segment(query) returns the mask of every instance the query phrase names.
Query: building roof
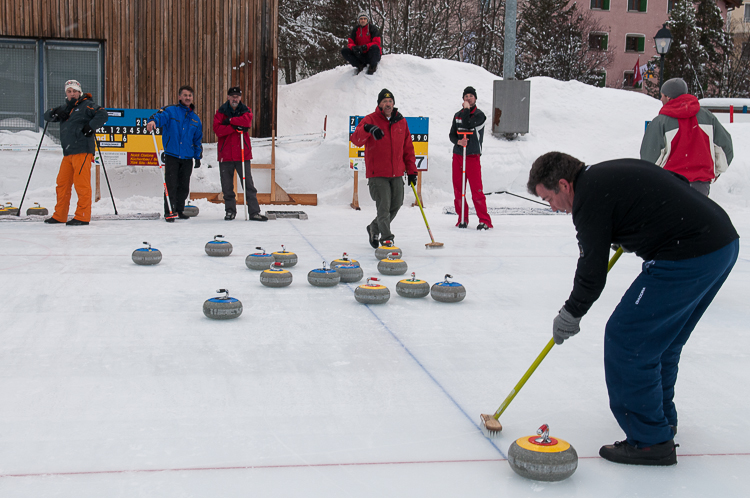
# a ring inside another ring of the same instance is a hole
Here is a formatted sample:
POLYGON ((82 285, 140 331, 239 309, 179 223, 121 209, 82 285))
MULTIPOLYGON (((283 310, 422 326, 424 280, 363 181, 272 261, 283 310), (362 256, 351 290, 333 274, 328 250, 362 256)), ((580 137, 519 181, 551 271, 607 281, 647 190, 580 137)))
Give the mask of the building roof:
POLYGON ((728 9, 736 8, 740 8, 742 5, 742 0, 724 0, 728 9))

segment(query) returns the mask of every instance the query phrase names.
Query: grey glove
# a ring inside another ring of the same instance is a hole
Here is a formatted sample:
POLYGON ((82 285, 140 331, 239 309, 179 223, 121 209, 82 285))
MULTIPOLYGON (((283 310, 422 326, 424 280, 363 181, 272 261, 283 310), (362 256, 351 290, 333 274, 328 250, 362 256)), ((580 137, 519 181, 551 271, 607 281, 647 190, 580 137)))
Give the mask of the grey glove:
POLYGON ((560 345, 566 340, 578 333, 580 330, 579 324, 582 317, 575 318, 563 307, 559 312, 558 316, 553 321, 553 337, 555 344, 560 345))

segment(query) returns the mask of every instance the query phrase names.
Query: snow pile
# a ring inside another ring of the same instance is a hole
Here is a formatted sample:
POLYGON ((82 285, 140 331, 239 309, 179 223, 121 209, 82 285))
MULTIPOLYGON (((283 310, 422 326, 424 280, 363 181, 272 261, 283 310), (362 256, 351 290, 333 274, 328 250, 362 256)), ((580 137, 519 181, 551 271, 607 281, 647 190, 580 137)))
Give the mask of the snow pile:
MULTIPOLYGON (((429 171, 423 175, 423 195, 432 205, 449 203, 452 198, 451 170, 452 148, 448 135, 453 114, 460 108, 463 88, 470 85, 477 89, 479 107, 491 117, 493 81, 498 77, 477 66, 440 59, 427 60, 407 55, 385 55, 375 75, 354 75, 354 68, 342 66, 294 84, 279 87, 278 134, 284 136, 321 131, 327 115, 327 137, 323 142, 282 144, 277 147, 277 182, 289 193, 317 193, 321 204, 347 205, 352 197, 352 173, 348 168, 348 118, 352 115, 363 115, 375 111, 378 91, 387 87, 395 96, 396 105, 405 116, 428 116, 430 120, 429 171)), ((537 156, 552 150, 562 150, 590 163, 623 157, 637 157, 646 121, 656 116, 661 106, 659 101, 640 93, 588 86, 577 82, 562 82, 548 78, 531 78, 530 133, 513 141, 486 135, 482 162, 485 191, 509 190, 523 195, 530 165, 537 156)), ((750 134, 750 123, 725 124, 735 139, 735 159, 728 171, 712 188, 712 198, 722 203, 746 205, 750 189, 750 145, 739 138, 750 134)), ((159 197, 161 190, 161 178, 157 169, 148 167, 109 167, 108 171, 116 197, 125 199, 132 196, 159 197)), ((6 152, 0 153, 4 173, 0 179, 0 200, 19 201, 35 152, 6 152)), ((61 153, 42 151, 30 187, 38 199, 54 205, 54 184, 61 153)), ((203 163, 214 166, 194 171, 191 187, 193 191, 216 192, 220 191, 215 145, 206 145, 203 163)), ((269 172, 256 170, 252 173, 259 191, 270 191, 269 172)), ((270 148, 257 146, 253 151, 254 162, 270 162, 270 148)), ((22 131, 23 143, 38 144, 39 134, 22 131)), ((360 174, 362 201, 368 200, 365 175, 360 174)), ((210 119, 214 109, 201 109, 202 119, 210 119)), ((492 196, 489 203, 508 202, 500 196, 492 196)), ((9 141, 5 134, 0 139, 9 141)))

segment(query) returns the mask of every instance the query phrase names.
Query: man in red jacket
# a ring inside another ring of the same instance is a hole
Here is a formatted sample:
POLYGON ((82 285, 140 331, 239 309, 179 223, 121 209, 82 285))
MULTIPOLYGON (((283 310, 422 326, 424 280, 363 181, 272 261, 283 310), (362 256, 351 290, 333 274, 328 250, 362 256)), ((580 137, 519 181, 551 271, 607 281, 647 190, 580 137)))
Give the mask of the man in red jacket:
POLYGON ((393 240, 394 236, 390 225, 403 203, 404 193, 403 174, 407 174, 409 186, 417 183, 417 172, 414 149, 409 129, 405 119, 394 106, 395 100, 390 90, 382 89, 378 96, 378 106, 374 112, 364 117, 359 123, 351 138, 351 142, 360 147, 365 146, 365 164, 371 198, 376 202, 377 216, 367 228, 370 243, 373 248, 377 248, 379 244, 386 240, 393 240))
POLYGON ((218 156, 222 191, 225 203, 225 220, 233 220, 236 216, 236 196, 234 190, 234 174, 236 170, 240 180, 244 179, 243 189, 248 210, 250 214, 249 219, 256 221, 267 221, 267 217, 261 214, 251 173, 251 162, 252 156, 250 140, 248 131, 252 123, 252 111, 241 102, 242 94, 240 87, 233 87, 228 90, 228 100, 216 112, 213 123, 213 129, 218 138, 218 156), (244 164, 242 161, 244 143, 244 164))
POLYGON ((673 78, 663 83, 661 91, 663 106, 658 116, 649 123, 642 141, 640 155, 642 159, 684 176, 690 182, 690 186, 704 195, 709 196, 710 184, 727 169, 733 158, 733 148, 731 136, 711 112, 701 108, 697 97, 689 94, 686 82, 680 78, 673 78))
POLYGON ((366 12, 361 12, 358 17, 358 25, 353 28, 348 39, 347 47, 343 48, 341 52, 344 59, 357 69, 356 74, 359 74, 363 70, 365 66, 369 66, 367 74, 372 75, 377 69, 378 62, 380 61, 382 49, 381 44, 381 37, 379 28, 373 24, 369 24, 368 18, 366 12))

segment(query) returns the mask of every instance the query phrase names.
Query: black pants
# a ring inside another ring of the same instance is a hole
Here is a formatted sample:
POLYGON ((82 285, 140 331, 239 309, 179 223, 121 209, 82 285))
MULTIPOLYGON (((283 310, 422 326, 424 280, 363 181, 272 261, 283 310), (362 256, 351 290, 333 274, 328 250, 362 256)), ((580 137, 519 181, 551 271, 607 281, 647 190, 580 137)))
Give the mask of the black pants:
MULTIPOLYGON (((220 177, 226 213, 236 213, 236 196, 234 192, 234 184, 233 179, 235 170, 237 173, 242 184, 243 174, 242 161, 233 161, 231 162, 220 162, 220 177)), ((251 161, 246 159, 244 170, 246 188, 243 187, 249 214, 250 215, 261 212, 257 199, 257 192, 251 174, 251 161)))
MULTIPOLYGON (((165 155, 165 174, 167 191, 171 205, 172 212, 180 213, 184 210, 185 202, 189 194, 190 186, 190 180, 193 168, 193 159, 181 159, 169 155, 165 155)), ((170 209, 165 194, 164 205, 165 214, 169 214, 170 209)))
POLYGON ((371 65, 369 66, 376 66, 381 58, 380 50, 376 47, 372 47, 366 52, 357 54, 350 49, 346 47, 341 50, 342 57, 350 64, 355 67, 371 65))

